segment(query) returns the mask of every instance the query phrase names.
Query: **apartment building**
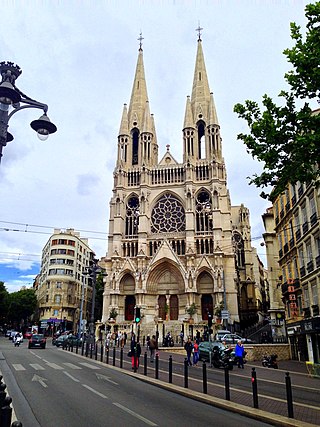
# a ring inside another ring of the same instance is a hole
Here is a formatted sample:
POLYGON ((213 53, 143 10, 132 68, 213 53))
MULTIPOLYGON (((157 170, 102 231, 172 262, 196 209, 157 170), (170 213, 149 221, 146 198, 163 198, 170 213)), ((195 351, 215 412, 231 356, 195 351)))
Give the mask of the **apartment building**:
POLYGON ((56 228, 44 247, 42 252, 41 271, 37 277, 34 285, 38 301, 39 313, 39 318, 42 328, 60 329, 67 330, 79 330, 79 324, 85 324, 90 317, 92 302, 92 287, 90 281, 85 273, 95 254, 89 247, 87 239, 80 237, 80 233, 76 232, 72 229, 61 230, 56 228))

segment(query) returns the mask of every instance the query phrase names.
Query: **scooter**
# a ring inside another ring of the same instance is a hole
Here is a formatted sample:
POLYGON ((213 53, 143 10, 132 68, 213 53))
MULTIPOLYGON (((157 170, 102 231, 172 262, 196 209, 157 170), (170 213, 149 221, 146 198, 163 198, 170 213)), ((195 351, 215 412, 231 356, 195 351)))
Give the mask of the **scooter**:
POLYGON ((22 340, 22 338, 20 337, 16 337, 14 341, 14 346, 17 347, 17 346, 19 347, 22 340))
POLYGON ((278 358, 277 354, 271 354, 270 356, 268 355, 264 355, 262 362, 262 366, 265 367, 271 368, 278 369, 277 356, 278 358))
POLYGON ((222 350, 218 347, 217 348, 213 348, 212 353, 211 364, 216 368, 228 368, 228 370, 233 370, 233 369, 235 362, 235 358, 233 354, 232 353, 232 349, 228 349, 222 350))

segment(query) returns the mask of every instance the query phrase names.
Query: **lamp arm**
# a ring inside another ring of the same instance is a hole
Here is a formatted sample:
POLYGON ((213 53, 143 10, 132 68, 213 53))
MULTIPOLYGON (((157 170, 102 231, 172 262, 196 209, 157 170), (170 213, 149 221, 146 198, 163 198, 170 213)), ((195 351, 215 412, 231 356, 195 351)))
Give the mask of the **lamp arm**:
POLYGON ((14 107, 14 109, 8 116, 8 122, 12 116, 17 112, 23 109, 30 108, 36 108, 41 109, 45 112, 43 113, 47 113, 48 107, 46 104, 43 104, 36 101, 26 101, 24 100, 20 101, 29 105, 18 106, 20 107, 14 107))

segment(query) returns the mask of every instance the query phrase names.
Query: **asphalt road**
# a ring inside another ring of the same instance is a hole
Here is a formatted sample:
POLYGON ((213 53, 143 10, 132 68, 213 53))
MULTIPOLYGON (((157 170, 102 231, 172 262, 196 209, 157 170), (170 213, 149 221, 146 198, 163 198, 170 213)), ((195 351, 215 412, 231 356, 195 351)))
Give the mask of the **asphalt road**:
POLYGON ((137 379, 124 374, 105 365, 100 365, 89 359, 82 358, 48 344, 46 349, 28 349, 26 341, 16 349, 8 339, 0 337, 0 369, 12 398, 16 417, 26 427, 89 427, 112 426, 162 426, 171 427, 206 426, 212 424, 224 426, 266 426, 266 424, 201 403, 142 382, 137 379))

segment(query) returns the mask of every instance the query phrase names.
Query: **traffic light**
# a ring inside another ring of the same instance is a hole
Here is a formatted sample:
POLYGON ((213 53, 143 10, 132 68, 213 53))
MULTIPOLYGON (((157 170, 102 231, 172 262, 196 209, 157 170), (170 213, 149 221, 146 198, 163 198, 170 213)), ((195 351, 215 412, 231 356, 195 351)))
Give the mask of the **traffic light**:
POLYGON ((139 323, 141 319, 140 307, 135 307, 135 323, 139 323))
POLYGON ((212 326, 212 316, 209 312, 208 317, 208 327, 211 328, 212 326))

